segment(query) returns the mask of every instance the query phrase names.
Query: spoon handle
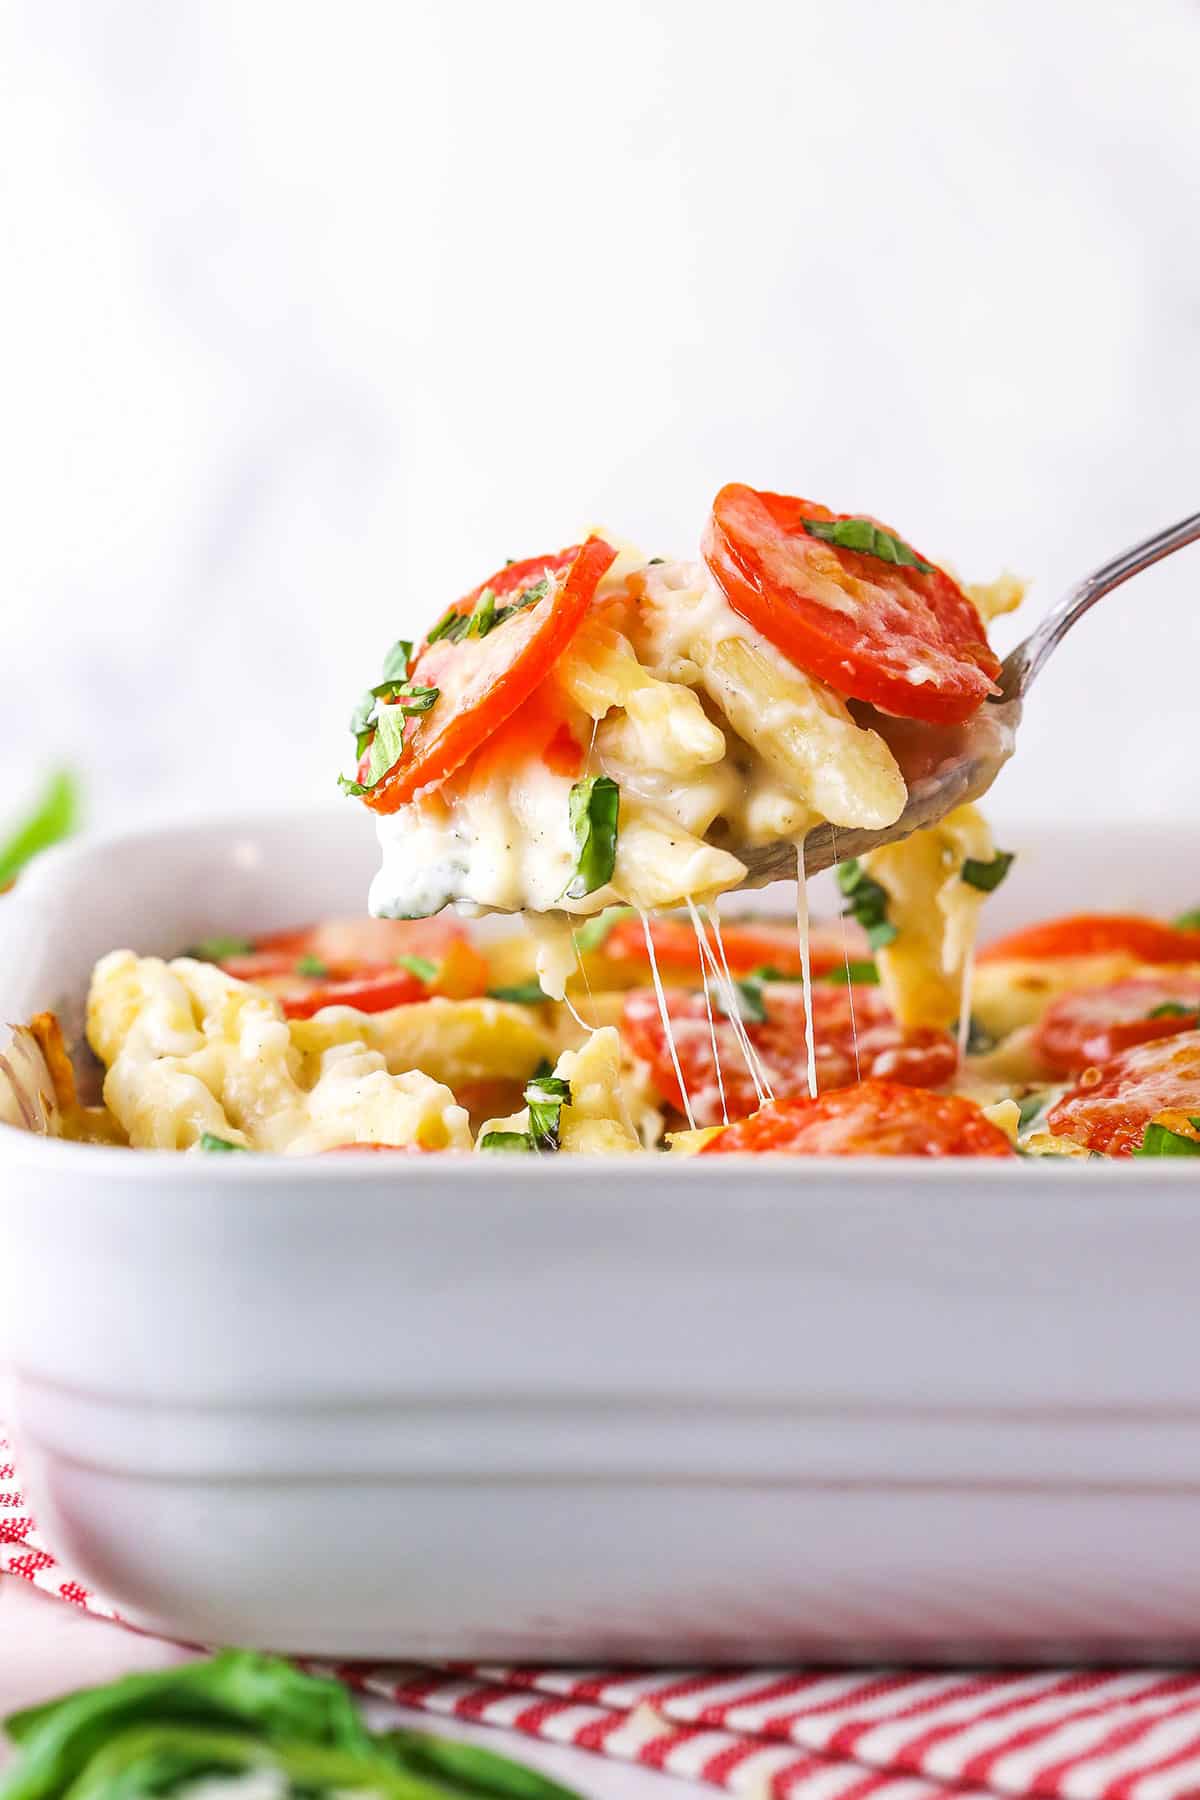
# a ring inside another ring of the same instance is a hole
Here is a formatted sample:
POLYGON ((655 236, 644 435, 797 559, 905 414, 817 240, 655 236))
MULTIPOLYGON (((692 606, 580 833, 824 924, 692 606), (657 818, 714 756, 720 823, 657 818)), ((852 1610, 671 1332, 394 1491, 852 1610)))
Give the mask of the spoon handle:
POLYGON ((1085 578, 1045 618, 1034 632, 1011 652, 1003 666, 999 680, 1001 702, 1023 697, 1048 657, 1071 628, 1099 599, 1138 573, 1200 537, 1200 511, 1159 532, 1118 555, 1085 578))

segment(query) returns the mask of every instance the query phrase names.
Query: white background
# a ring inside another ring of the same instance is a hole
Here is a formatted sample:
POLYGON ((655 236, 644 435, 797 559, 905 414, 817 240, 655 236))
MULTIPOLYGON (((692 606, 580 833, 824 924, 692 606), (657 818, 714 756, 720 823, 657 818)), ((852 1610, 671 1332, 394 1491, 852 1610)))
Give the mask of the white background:
MULTIPOLYGON (((712 493, 724 479, 745 479, 886 517, 922 548, 981 579, 1008 565, 1032 578, 1031 616, 1095 562, 1200 503, 1200 11, 1183 0, 873 0, 701 1, 172 0, 27 0, 0 13, 0 381, 4 450, 0 601, 0 815, 15 810, 51 757, 83 768, 97 825, 329 797, 348 745, 344 716, 390 640, 420 627, 504 558, 556 546, 597 520, 664 553, 693 549, 712 493)), ((1107 601, 1044 677, 995 814, 1199 815, 1200 548, 1107 601)))

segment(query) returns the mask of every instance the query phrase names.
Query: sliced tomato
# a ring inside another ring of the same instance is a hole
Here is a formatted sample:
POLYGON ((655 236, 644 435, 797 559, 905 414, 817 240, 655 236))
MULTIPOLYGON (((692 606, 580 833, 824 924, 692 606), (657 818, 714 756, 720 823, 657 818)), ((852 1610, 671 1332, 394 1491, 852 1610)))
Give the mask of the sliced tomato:
POLYGON ((869 1080, 811 1099, 777 1102, 720 1132, 701 1147, 700 1155, 740 1152, 817 1156, 1012 1157, 1015 1153, 1005 1134, 987 1119, 977 1104, 963 1097, 940 1095, 889 1081, 869 1080))
POLYGON ((842 694, 873 704, 893 714, 943 725, 963 722, 993 690, 1000 663, 986 642, 985 628, 971 600, 945 572, 929 564, 926 571, 832 544, 810 534, 804 525, 850 519, 808 500, 755 490, 737 483, 722 487, 715 500, 703 543, 704 557, 731 606, 798 667, 842 694))
POLYGON ((401 758, 364 799, 376 812, 393 813, 420 789, 441 781, 459 767, 528 699, 562 654, 584 618, 600 580, 615 559, 615 549, 595 537, 579 547, 509 565, 454 605, 456 614, 469 613, 486 587, 501 605, 511 605, 548 573, 559 578, 545 597, 514 613, 483 636, 454 641, 446 636, 420 646, 410 675, 414 686, 438 688, 439 697, 429 711, 408 719, 401 758))
POLYGON ((397 1145, 371 1141, 345 1143, 329 1147, 320 1154, 376 1152, 385 1152, 393 1154, 437 1154, 428 1147, 419 1144, 397 1145))
POLYGON ((354 918, 329 920, 306 928, 263 936, 248 951, 222 958, 220 966, 233 977, 263 987, 278 1000, 288 1018, 308 1018, 325 1006, 345 1005, 370 1014, 437 995, 461 999, 484 994, 488 984, 488 964, 460 924, 446 920, 393 921, 354 918), (403 957, 417 959, 417 969, 397 961, 403 957))
MULTIPOLYGON (((861 1078, 877 1077, 908 1085, 934 1087, 951 1080, 958 1066, 957 1046, 948 1033, 932 1027, 904 1028, 897 1023, 878 987, 817 986, 813 992, 813 1023, 819 1091, 845 1087, 861 1078)), ((731 1023, 717 1012, 711 1031, 704 996, 677 992, 667 996, 667 1009, 680 1066, 697 1125, 720 1124, 723 1115, 712 1041, 715 1032, 727 1114, 732 1120, 748 1115, 758 1104, 758 1096, 731 1023)), ((762 989, 766 1022, 749 1022, 746 1033, 761 1058, 776 1099, 791 1100, 808 1094, 807 1061, 803 992, 797 987, 774 985, 762 989)), ((658 1095, 679 1112, 686 1110, 654 991, 636 989, 624 998, 623 1036, 631 1052, 649 1066, 658 1095)))
POLYGON ((1100 1068, 1089 1067, 1046 1115, 1046 1124, 1050 1132, 1112 1157, 1128 1157, 1141 1145, 1147 1124, 1160 1113, 1170 1111, 1200 1115, 1200 1031, 1190 1031, 1133 1047, 1118 1054, 1100 1068))
POLYGON ((1040 1058, 1055 1074, 1072 1075, 1088 1067, 1102 1064, 1133 1045, 1196 1029, 1200 1024, 1200 973, 1181 972, 1144 979, 1134 979, 1105 986, 1066 992, 1050 1003, 1035 1029, 1033 1043, 1040 1058))
POLYGON ((1071 915, 1026 927, 982 947, 977 956, 979 961, 1032 960, 1124 953, 1150 965, 1180 962, 1200 962, 1200 930, 1183 930, 1145 915, 1085 913, 1071 915))
MULTIPOLYGON (((722 921, 722 938, 731 973, 737 978, 762 968, 773 969, 786 976, 801 976, 800 952, 795 924, 722 921)), ((650 921, 650 933, 658 966, 666 979, 696 982, 700 976, 701 960, 695 930, 689 921, 660 915, 650 921)), ((810 958, 812 974, 818 978, 849 961, 870 960, 871 954, 864 932, 851 920, 836 924, 814 924, 810 930, 810 958)), ((618 919, 605 938, 599 952, 611 962, 648 969, 649 961, 641 919, 635 917, 618 919)))

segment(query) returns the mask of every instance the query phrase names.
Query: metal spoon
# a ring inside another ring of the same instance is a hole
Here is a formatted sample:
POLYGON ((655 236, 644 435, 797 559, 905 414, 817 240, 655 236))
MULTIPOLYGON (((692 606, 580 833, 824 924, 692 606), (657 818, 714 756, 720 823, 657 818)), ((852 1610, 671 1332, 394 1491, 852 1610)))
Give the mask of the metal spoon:
MULTIPOLYGON (((805 873, 814 873, 879 846, 905 837, 987 791, 1013 750, 1024 699, 1044 663, 1075 624, 1098 600, 1141 571, 1200 537, 1200 513, 1196 513, 1119 554, 1079 583, 1007 657, 998 676, 999 693, 962 727, 940 728, 873 715, 870 722, 889 740, 910 789, 903 813, 891 826, 874 831, 822 824, 804 838, 805 873)), ((725 846, 748 867, 743 887, 756 887, 796 875, 797 845, 787 840, 751 847, 725 846)))

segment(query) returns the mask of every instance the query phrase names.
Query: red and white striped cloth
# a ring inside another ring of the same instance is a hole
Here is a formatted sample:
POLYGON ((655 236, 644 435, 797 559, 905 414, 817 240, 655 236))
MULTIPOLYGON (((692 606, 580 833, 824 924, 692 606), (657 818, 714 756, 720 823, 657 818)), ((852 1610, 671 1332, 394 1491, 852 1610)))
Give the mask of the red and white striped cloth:
MULTIPOLYGON (((379 1667, 340 1664, 327 1670, 358 1691, 438 1714, 481 1722, 723 1787, 730 1792, 790 1800, 924 1800, 993 1795, 1069 1800, 1183 1800, 1200 1794, 1200 1669, 921 1672, 910 1670, 587 1670, 480 1665, 379 1667)), ((111 1619, 115 1612, 68 1575, 39 1538, 0 1437, 0 1573, 22 1577, 75 1606, 111 1619)))

